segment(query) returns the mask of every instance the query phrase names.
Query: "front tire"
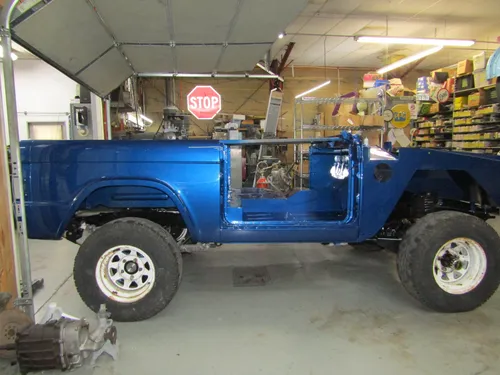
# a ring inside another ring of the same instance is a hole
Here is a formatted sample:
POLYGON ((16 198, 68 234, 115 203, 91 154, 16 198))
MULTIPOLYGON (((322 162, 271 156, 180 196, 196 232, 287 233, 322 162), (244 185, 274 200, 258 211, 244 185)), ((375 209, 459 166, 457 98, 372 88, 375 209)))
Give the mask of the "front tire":
POLYGON ((471 311, 485 303, 496 291, 500 282, 500 239, 495 230, 479 218, 460 212, 443 211, 430 214, 418 220, 406 233, 399 247, 397 266, 400 279, 406 290, 415 298, 426 306, 436 311, 449 313, 471 311))
POLYGON ((77 254, 74 265, 74 280, 79 294, 89 308, 97 312, 101 304, 105 303, 113 319, 117 321, 138 321, 148 319, 163 310, 175 296, 180 283, 182 272, 182 259, 178 245, 169 233, 159 225, 146 219, 129 217, 112 221, 104 225, 94 232, 84 241, 77 254))

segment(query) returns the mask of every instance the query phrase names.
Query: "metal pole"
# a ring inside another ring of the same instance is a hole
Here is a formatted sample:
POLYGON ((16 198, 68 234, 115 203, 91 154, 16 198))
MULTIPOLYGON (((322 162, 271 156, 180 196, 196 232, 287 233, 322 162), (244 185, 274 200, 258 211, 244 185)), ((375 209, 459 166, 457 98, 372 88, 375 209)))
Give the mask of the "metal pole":
POLYGON ((105 99, 106 113, 106 120, 107 128, 108 140, 112 140, 112 136, 111 117, 111 99, 108 95, 108 97, 109 98, 105 99))
MULTIPOLYGON (((302 191, 303 185, 303 180, 304 176, 303 169, 303 145, 301 142, 299 151, 300 151, 299 157, 300 159, 300 176, 301 174, 300 183, 300 188, 302 191)), ((303 139, 303 135, 304 117, 304 106, 302 98, 301 97, 300 110, 301 111, 300 118, 301 125, 300 128, 300 138, 303 139)))
MULTIPOLYGON (((293 138, 296 139, 297 137, 297 105, 296 100, 294 100, 294 104, 293 123, 293 138)), ((296 163, 297 161, 297 159, 298 145, 294 145, 293 148, 293 153, 294 157, 293 162, 296 163)))
POLYGON ((281 81, 284 81, 282 77, 275 74, 271 75, 247 74, 237 74, 201 73, 138 73, 136 77, 140 77, 157 78, 161 77, 194 78, 237 78, 260 79, 277 79, 281 81))
POLYGON ((20 307, 34 320, 34 312, 30 260, 27 233, 26 229, 23 181, 21 164, 18 127, 13 63, 11 56, 12 51, 11 44, 10 19, 15 8, 19 0, 10 0, 4 7, 1 13, 1 27, 0 32, 3 51, 3 69, 6 111, 6 120, 8 124, 10 142, 12 193, 14 201, 15 211, 17 237, 14 245, 20 260, 21 276, 22 280, 21 285, 22 294, 15 304, 20 307))

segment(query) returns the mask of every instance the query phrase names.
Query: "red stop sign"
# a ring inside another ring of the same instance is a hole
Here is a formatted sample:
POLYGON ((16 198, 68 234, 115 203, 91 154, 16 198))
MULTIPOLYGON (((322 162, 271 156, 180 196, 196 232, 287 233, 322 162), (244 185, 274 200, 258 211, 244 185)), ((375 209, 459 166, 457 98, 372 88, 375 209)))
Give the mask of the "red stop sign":
POLYGON ((221 95, 210 86, 196 86, 187 96, 187 101, 188 109, 197 119, 204 120, 209 120, 214 118, 217 113, 221 110, 221 95))

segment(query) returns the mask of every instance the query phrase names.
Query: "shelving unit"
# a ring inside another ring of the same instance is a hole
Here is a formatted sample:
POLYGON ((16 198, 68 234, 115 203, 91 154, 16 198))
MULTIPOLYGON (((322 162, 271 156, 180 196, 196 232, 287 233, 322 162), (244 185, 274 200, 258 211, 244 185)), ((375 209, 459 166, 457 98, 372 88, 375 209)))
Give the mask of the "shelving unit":
MULTIPOLYGON (((495 153, 500 151, 500 109, 498 104, 493 104, 487 95, 488 89, 494 89, 494 83, 485 85, 457 90, 457 86, 448 102, 439 105, 439 112, 432 114, 420 116, 415 125, 418 130, 414 137, 414 142, 417 147, 421 147, 462 151, 468 151, 476 153, 495 153), (460 108, 455 108, 458 98, 465 97, 477 92, 481 93, 481 101, 486 100, 489 104, 472 106, 465 104, 460 108)), ((456 86, 460 77, 474 76, 473 72, 454 78, 456 86)), ((421 103, 429 102, 422 99, 421 103)))
POLYGON ((471 108, 460 110, 454 112, 453 144, 453 148, 458 151, 470 151, 476 153, 497 153, 500 149, 500 104, 488 104, 477 108, 471 108))
POLYGON ((428 99, 426 100, 419 100, 420 104, 430 104, 439 105, 439 112, 422 114, 419 109, 418 118, 416 122, 417 133, 414 137, 414 142, 420 147, 439 149, 451 149, 452 145, 453 117, 452 119, 453 112, 451 107, 452 105, 452 99, 445 103, 441 104, 428 99))

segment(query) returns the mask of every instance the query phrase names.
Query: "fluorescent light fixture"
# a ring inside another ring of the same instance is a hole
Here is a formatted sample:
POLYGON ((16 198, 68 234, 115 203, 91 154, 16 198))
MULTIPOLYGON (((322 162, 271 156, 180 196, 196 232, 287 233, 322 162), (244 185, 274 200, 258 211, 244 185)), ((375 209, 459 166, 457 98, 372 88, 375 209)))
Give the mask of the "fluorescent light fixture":
MULTIPOLYGON (((12 60, 15 61, 18 59, 18 56, 14 53, 12 51, 11 56, 12 60)), ((1 45, 0 48, 0 58, 3 58, 3 49, 1 45)))
POLYGON ((444 47, 442 46, 438 46, 433 48, 432 48, 407 57, 397 61, 380 69, 376 70, 378 74, 383 74, 415 61, 435 53, 439 51, 444 47))
POLYGON ((153 120, 149 119, 149 118, 142 114, 138 115, 145 121, 149 123, 153 123, 153 120))
POLYGON ((306 95, 323 87, 331 83, 331 81, 329 80, 325 82, 306 91, 302 93, 295 96, 295 98, 299 98, 306 95))
POLYGON ((284 33, 280 33, 278 36, 279 39, 283 39, 285 35, 284 33))
POLYGON ((355 36, 354 38, 357 42, 364 43, 387 44, 400 44, 423 45, 433 45, 463 47, 467 47, 471 46, 475 44, 475 40, 451 39, 420 38, 393 37, 379 36, 355 36))

